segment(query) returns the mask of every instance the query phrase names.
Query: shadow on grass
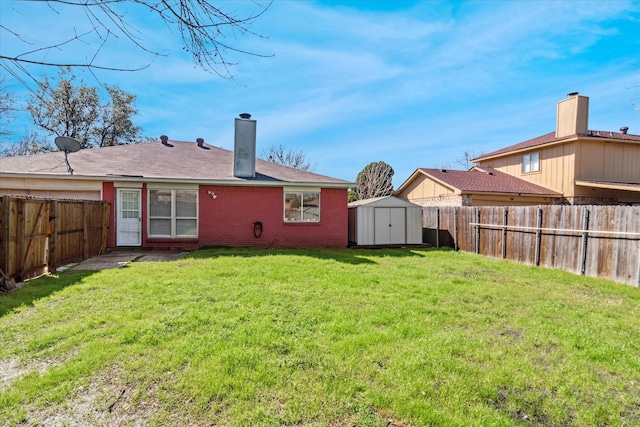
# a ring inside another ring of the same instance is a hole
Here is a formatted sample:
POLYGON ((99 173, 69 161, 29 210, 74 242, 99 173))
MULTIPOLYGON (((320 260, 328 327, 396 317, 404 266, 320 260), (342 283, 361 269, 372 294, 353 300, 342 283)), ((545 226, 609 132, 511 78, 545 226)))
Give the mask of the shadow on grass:
MULTIPOLYGON (((350 264, 376 264, 376 262, 369 257, 422 257, 425 255, 415 252, 416 248, 392 248, 370 249, 330 248, 279 249, 234 248, 230 247, 214 246, 202 248, 188 254, 185 258, 203 259, 233 256, 242 257, 261 257, 283 255, 291 256, 310 257, 326 260, 330 260, 350 264)), ((434 248, 418 248, 422 251, 428 251, 435 250, 434 248)))
POLYGON ((11 312, 16 308, 22 306, 33 306, 35 301, 41 299, 69 286, 75 285, 86 277, 95 273, 95 271, 71 271, 56 275, 50 275, 27 281, 21 288, 0 295, 0 318, 11 312))

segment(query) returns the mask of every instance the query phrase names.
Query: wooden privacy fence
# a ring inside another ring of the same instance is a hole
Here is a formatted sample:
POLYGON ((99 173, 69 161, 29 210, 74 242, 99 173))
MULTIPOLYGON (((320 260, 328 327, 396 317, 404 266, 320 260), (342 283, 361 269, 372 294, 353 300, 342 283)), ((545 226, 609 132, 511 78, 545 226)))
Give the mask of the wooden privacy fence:
POLYGON ((91 257, 106 252, 107 233, 109 220, 109 202, 73 200, 54 200, 6 196, 2 196, 0 204, 0 267, 6 275, 19 281, 51 271, 62 265, 91 257))
POLYGON ((444 246, 494 257, 508 259, 527 264, 566 270, 574 273, 603 278, 640 287, 640 206, 571 206, 546 205, 542 206, 507 207, 423 207, 423 241, 438 247, 444 246))

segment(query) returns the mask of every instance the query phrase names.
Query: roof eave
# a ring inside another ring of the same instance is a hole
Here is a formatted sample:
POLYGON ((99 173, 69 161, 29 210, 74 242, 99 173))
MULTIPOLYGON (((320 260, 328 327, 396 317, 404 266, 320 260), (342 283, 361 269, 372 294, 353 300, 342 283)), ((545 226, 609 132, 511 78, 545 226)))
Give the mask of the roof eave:
POLYGON ((462 192, 463 195, 468 194, 480 194, 495 195, 508 196, 513 197, 511 196, 528 197, 543 197, 560 198, 564 196, 560 193, 544 194, 537 193, 519 192, 513 192, 495 191, 497 192, 489 191, 482 191, 466 190, 462 192))
POLYGON ((575 185, 579 186, 601 188, 606 189, 626 191, 640 192, 640 184, 628 183, 601 182, 595 181, 581 180, 577 179, 575 181, 575 185))
POLYGON ((277 180, 270 181, 260 180, 245 180, 239 179, 235 180, 217 179, 168 178, 158 177, 131 176, 117 175, 59 175, 31 173, 14 173, 0 172, 0 177, 23 178, 28 179, 41 178, 67 180, 94 181, 125 182, 138 182, 143 181, 149 183, 165 183, 188 184, 213 185, 236 186, 256 186, 263 187, 286 186, 315 187, 347 189, 354 187, 357 184, 350 182, 335 182, 331 183, 315 181, 310 181, 306 182, 277 180))

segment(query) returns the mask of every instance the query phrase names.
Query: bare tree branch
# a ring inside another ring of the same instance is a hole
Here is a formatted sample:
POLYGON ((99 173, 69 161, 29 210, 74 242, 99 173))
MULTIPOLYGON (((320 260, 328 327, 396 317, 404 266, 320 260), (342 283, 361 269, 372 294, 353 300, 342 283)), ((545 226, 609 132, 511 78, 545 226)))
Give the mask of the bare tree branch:
MULTIPOLYGON (((235 64, 229 60, 229 54, 235 53, 260 57, 268 57, 272 56, 246 50, 229 41, 231 36, 238 33, 255 37, 263 37, 250 30, 251 24, 268 10, 271 2, 264 4, 253 2, 258 10, 239 17, 233 12, 228 12, 212 4, 212 0, 32 0, 28 3, 41 3, 57 14, 65 14, 55 6, 65 7, 77 7, 82 9, 90 28, 79 33, 76 26, 70 25, 70 35, 62 41, 40 46, 21 53, 9 54, 4 49, 0 56, 0 66, 12 75, 25 73, 33 79, 24 65, 37 65, 64 68, 68 67, 115 71, 139 71, 152 65, 156 57, 166 55, 145 44, 141 36, 124 10, 130 11, 132 6, 148 10, 171 32, 179 35, 184 50, 190 53, 194 63, 206 71, 225 78, 234 78, 230 66, 235 64), (130 67, 100 63, 102 50, 112 38, 122 41, 127 40, 133 47, 154 56, 145 66, 130 67), (72 52, 65 57, 72 57, 74 47, 81 43, 85 47, 97 44, 96 39, 101 41, 92 53, 85 61, 69 60, 58 61, 44 59, 52 52, 57 51, 72 52), (45 54, 40 58, 34 58, 35 54, 45 54)), ((0 25, 0 38, 12 37, 31 45, 27 37, 13 30, 6 22, 0 25)))
POLYGON ((282 165, 305 171, 313 171, 315 168, 315 164, 308 160, 303 152, 290 149, 286 149, 281 145, 277 146, 270 146, 268 150, 263 151, 263 158, 268 161, 273 163, 282 165))

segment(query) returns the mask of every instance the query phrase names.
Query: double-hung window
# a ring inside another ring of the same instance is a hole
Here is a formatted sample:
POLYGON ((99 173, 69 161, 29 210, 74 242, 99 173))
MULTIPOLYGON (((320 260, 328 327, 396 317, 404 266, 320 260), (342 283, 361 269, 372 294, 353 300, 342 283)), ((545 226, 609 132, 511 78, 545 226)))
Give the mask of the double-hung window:
POLYGON ((197 218, 198 206, 198 192, 194 189, 149 189, 149 227, 148 236, 154 238, 193 238, 198 236, 198 222, 197 218))
POLYGON ((534 153, 523 154, 521 160, 522 158, 522 173, 526 173, 539 171, 540 167, 539 160, 539 152, 532 152, 534 153))
POLYGON ((320 222, 320 191, 293 191, 285 190, 284 195, 284 222, 320 222))

